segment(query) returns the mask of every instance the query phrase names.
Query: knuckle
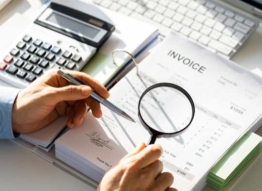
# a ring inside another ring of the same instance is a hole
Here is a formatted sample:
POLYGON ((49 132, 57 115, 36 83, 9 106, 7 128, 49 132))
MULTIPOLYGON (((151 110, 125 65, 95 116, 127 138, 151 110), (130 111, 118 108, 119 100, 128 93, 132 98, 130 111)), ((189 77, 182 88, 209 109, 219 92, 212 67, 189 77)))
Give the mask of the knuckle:
POLYGON ((145 187, 145 188, 150 186, 153 182, 153 180, 149 173, 149 171, 147 171, 141 170, 137 176, 137 182, 140 182, 138 183, 142 186, 140 187, 145 187))
POLYGON ((68 85, 67 91, 70 95, 71 94, 74 92, 74 87, 70 85, 69 87, 68 85))
POLYGON ((156 165, 159 169, 163 169, 163 163, 159 160, 158 160, 154 163, 156 163, 156 165))
POLYGON ((156 165, 161 167, 162 165, 163 167, 163 162, 159 160, 155 161, 156 165))
POLYGON ((162 153, 162 147, 159 145, 155 145, 151 147, 151 151, 160 156, 162 153))
POLYGON ((127 162, 123 164, 123 170, 129 173, 129 172, 133 172, 137 170, 138 168, 137 163, 134 161, 125 161, 127 162))
POLYGON ((173 183, 174 179, 173 175, 172 174, 168 172, 165 172, 160 175, 162 175, 164 180, 166 180, 167 184, 171 185, 173 183))
POLYGON ((40 93, 40 97, 45 97, 49 99, 50 99, 54 98, 52 97, 57 94, 57 90, 56 92, 55 88, 51 88, 47 87, 48 88, 43 88, 40 93))
POLYGON ((57 74, 57 70, 48 70, 45 74, 45 76, 47 76, 51 77, 56 75, 57 74))
POLYGON ((149 190, 152 191, 160 191, 160 189, 156 187, 153 187, 149 190))

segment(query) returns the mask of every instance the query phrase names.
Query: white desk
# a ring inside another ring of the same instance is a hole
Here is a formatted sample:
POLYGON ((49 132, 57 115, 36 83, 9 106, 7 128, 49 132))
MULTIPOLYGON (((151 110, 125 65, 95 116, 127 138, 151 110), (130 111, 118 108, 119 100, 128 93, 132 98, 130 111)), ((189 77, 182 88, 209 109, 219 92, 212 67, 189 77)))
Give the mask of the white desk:
MULTIPOLYGON (((49 190, 60 191, 74 190, 79 191, 95 191, 94 187, 89 185, 57 167, 22 146, 7 140, 0 140, 0 170, 1 176, 0 180, 1 190, 10 191, 14 190, 27 191, 45 191, 49 190)), ((30 17, 30 15, 34 13, 34 8, 40 6, 44 0, 13 0, 5 9, 0 12, 0 52, 4 51, 10 41, 15 38, 16 34, 19 34, 19 30, 14 29, 20 26, 14 26, 10 27, 10 31, 2 30, 10 17, 18 13, 26 17, 30 17)), ((232 60, 244 67, 252 71, 258 69, 262 72, 262 27, 260 27, 235 56, 232 60)), ((232 191, 250 190, 255 191, 261 190, 262 186, 262 181, 260 181, 262 174, 262 157, 260 157, 245 176, 241 180, 241 181, 232 191)), ((202 191, 211 191, 215 190, 207 186, 202 191)), ((262 135, 262 127, 258 132, 258 134, 262 135)))

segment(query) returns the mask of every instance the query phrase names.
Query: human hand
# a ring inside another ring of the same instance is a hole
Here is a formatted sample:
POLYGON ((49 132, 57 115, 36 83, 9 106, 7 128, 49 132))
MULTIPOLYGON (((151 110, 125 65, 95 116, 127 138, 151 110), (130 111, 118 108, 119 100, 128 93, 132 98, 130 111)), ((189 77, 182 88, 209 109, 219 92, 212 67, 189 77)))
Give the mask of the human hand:
POLYGON ((68 71, 71 74, 82 81, 90 85, 90 87, 84 85, 78 86, 72 85, 64 79, 55 71, 51 71, 46 74, 32 83, 26 88, 20 91, 13 106, 12 121, 13 130, 17 133, 26 133, 38 130, 49 124, 60 116, 68 115, 67 125, 72 128, 81 124, 88 107, 89 106, 92 112, 95 117, 101 117, 102 114, 99 102, 93 100, 90 96, 93 88, 99 95, 105 98, 109 98, 109 93, 101 84, 82 72, 68 71))
POLYGON ((163 166, 162 161, 158 160, 162 153, 162 149, 160 145, 150 145, 146 147, 144 143, 138 147, 131 153, 124 157, 117 165, 113 167, 106 173, 101 182, 97 190, 98 191, 160 191, 178 191, 175 189, 170 187, 173 182, 173 177, 170 173, 164 172, 162 174, 163 166))

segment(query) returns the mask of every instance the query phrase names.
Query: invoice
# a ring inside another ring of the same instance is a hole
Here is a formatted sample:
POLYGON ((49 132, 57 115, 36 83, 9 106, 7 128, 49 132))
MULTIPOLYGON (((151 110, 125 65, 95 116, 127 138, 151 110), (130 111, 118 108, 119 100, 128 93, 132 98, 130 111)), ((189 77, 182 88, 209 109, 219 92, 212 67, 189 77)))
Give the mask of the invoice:
MULTIPOLYGON (((262 104, 262 80, 230 61, 221 59, 187 40, 172 33, 155 52, 139 65, 139 73, 144 77, 136 77, 135 70, 129 74, 112 89, 110 99, 130 114, 137 118, 137 105, 139 97, 146 87, 155 82, 169 82, 174 83, 183 87, 191 94, 196 106, 196 115, 191 125, 186 132, 175 138, 164 138, 156 141, 162 145, 165 151, 163 157, 167 169, 175 174, 175 181, 174 186, 180 190, 199 190, 205 185, 205 177, 208 171, 214 164, 229 148, 238 139, 248 130, 257 127, 257 122, 261 117, 261 109, 257 106, 262 104), (185 64, 181 63, 183 57, 188 59, 204 68, 201 72, 197 72, 185 64), (180 54, 180 58, 175 58, 169 55, 170 51, 180 54)), ((136 127, 132 124, 126 122, 105 111, 103 119, 105 124, 117 138, 119 143, 129 151, 140 141, 148 141, 147 133, 142 126, 136 127)))

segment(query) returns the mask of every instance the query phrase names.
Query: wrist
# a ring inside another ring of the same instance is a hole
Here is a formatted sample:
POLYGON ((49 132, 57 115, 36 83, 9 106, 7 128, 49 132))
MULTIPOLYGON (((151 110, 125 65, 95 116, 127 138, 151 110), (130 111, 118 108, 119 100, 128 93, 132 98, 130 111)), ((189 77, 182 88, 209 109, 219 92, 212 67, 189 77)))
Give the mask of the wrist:
POLYGON ((20 133, 19 130, 19 121, 18 123, 19 116, 18 118, 19 114, 17 104, 18 97, 20 93, 18 93, 17 96, 14 101, 12 111, 12 127, 14 134, 18 134, 20 133))

